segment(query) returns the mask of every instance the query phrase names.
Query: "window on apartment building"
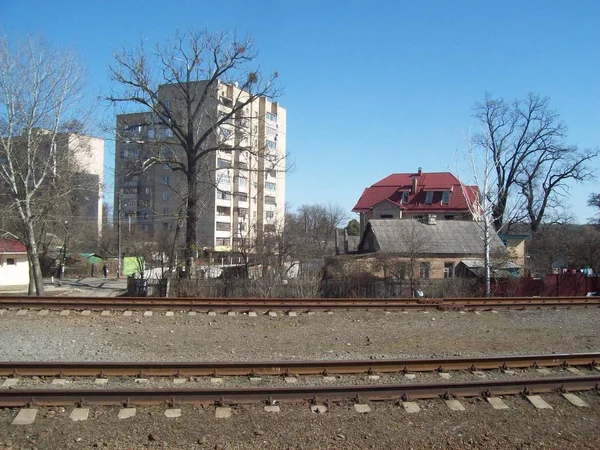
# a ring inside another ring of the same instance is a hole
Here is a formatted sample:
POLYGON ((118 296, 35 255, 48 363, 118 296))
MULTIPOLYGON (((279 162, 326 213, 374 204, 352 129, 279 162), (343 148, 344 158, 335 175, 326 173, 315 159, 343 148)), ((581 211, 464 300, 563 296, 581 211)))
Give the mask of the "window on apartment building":
POLYGON ((238 216, 241 217, 246 217, 247 215, 248 209, 246 208, 239 208, 237 209, 238 213, 238 216))
POLYGON ((146 211, 143 215, 143 219, 146 220, 148 220, 149 216, 149 215, 146 211))
POLYGON ((233 132, 234 131, 229 128, 225 127, 220 127, 220 129, 219 129, 222 139, 226 140, 230 138, 232 136, 233 132))
POLYGON ((6 264, 9 265, 16 265, 15 262, 15 258, 7 258, 6 260, 6 264))
POLYGON ((425 204, 432 204, 433 196, 434 192, 433 191, 429 191, 427 192, 426 193, 425 204))
POLYGON ((266 221, 267 220, 272 220, 274 217, 274 212, 272 211, 267 211, 265 214, 266 221))
POLYGON ((170 168, 168 164, 166 163, 164 163, 163 168, 165 170, 169 170, 170 168))
POLYGON ((277 114, 272 113, 268 112, 266 114, 266 120, 273 121, 277 122, 277 114))
POLYGON ((271 150, 275 150, 277 145, 275 141, 270 140, 266 140, 265 144, 266 148, 266 149, 271 150))
POLYGON ((231 161, 225 159, 219 158, 218 157, 217 163, 217 167, 220 168, 227 168, 231 167, 231 161))
POLYGON ((163 210, 163 214, 167 215, 168 213, 169 215, 169 208, 167 207, 166 206, 163 210))
POLYGON ((217 206, 217 215, 220 216, 230 216, 230 209, 229 207, 217 206))
POLYGON ((450 192, 448 191, 444 191, 442 194, 442 198, 441 203, 444 205, 448 205, 449 203, 450 192))
POLYGON ((224 200, 231 200, 231 194, 221 191, 217 191, 217 199, 224 200))
POLYGON ((447 262, 445 263, 444 264, 444 278, 452 278, 454 275, 454 263, 452 262, 447 262))
POLYGON ((148 128, 148 133, 147 131, 148 139, 152 140, 155 139, 156 131, 154 128, 148 128))
POLYGON ((276 205, 276 198, 272 196, 265 196, 264 199, 264 203, 270 205, 276 205))
POLYGON ((236 196, 236 200, 240 202, 247 202, 248 198, 246 193, 237 193, 236 196))
POLYGON ((163 158, 167 160, 169 160, 173 158, 173 151, 166 145, 162 147, 161 152, 163 158))
POLYGON ((381 214, 380 217, 380 219, 393 219, 393 215, 391 214, 381 214))
POLYGON ((228 238, 216 238, 215 241, 215 245, 218 246, 227 246, 229 245, 230 239, 228 238))
POLYGON ((402 194, 402 198, 401 203, 404 204, 408 203, 409 193, 410 192, 403 192, 402 194))
POLYGON ((238 187, 241 190, 247 190, 248 184, 248 180, 242 177, 237 177, 237 181, 238 187))
POLYGON ((420 273, 420 278, 425 279, 429 279, 430 277, 430 263, 426 262, 422 262, 420 265, 420 270, 419 275, 420 273))
POLYGON ((169 184, 169 178, 168 176, 164 176, 163 179, 163 184, 166 186, 170 185, 169 184))
POLYGON ((168 200, 168 192, 164 191, 163 193, 162 191, 162 200, 166 200, 164 201, 168 200))
POLYGON ((227 185, 231 184, 231 177, 228 171, 220 171, 217 176, 217 183, 223 185, 223 184, 227 185))
POLYGON ((276 189, 276 183, 270 182, 265 182, 265 188, 270 191, 275 191, 276 189))
POLYGON ((146 195, 150 195, 151 189, 149 187, 145 187, 144 190, 144 194, 146 195))
POLYGON ((266 125, 266 135, 269 136, 276 136, 277 134, 277 129, 271 126, 266 125))
POLYGON ((247 162, 241 161, 239 161, 238 164, 238 168, 241 169, 247 169, 248 167, 248 166, 247 162))
POLYGON ((173 132, 171 128, 167 127, 166 127, 164 131, 164 136, 168 138, 173 137, 173 132))
POLYGON ((216 222, 216 230, 219 231, 230 231, 231 229, 231 224, 227 222, 216 222))
POLYGON ((242 222, 238 223, 238 230, 240 233, 244 233, 246 230, 246 224, 242 222))
POLYGON ((267 174, 271 177, 275 178, 277 174, 276 170, 272 169, 272 170, 267 171, 267 174))
POLYGON ((220 101, 222 105, 229 108, 233 107, 233 100, 229 98, 224 97, 220 97, 220 101))

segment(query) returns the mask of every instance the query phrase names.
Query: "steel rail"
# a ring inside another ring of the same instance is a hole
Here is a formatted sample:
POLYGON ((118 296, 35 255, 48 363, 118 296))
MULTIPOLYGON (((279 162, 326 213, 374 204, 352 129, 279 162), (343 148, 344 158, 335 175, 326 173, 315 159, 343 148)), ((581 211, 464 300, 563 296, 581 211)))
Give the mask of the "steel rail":
POLYGON ((400 399, 406 400, 435 398, 464 397, 529 394, 557 391, 576 391, 600 389, 600 375, 596 376, 543 378, 511 380, 465 381, 446 383, 413 383, 398 385, 339 386, 239 388, 198 389, 194 388, 152 389, 14 389, 0 390, 0 407, 91 405, 122 405, 127 406, 157 404, 179 404, 186 403, 199 404, 203 403, 230 404, 283 401, 297 401, 312 400, 317 403, 320 399, 339 400, 345 399, 392 400, 400 399))
POLYGON ((366 309, 506 309, 593 307, 600 307, 600 298, 584 297, 530 298, 508 297, 504 298, 434 299, 378 299, 370 298, 348 299, 327 298, 285 299, 280 298, 274 299, 255 298, 237 299, 174 298, 124 297, 14 297, 5 296, 0 298, 0 308, 50 308, 89 309, 136 310, 146 309, 165 310, 173 309, 230 310, 240 311, 277 309, 282 310, 324 310, 361 308, 366 309))
POLYGON ((248 362, 47 362, 0 362, 0 376, 97 376, 101 377, 116 376, 169 376, 179 377, 200 376, 242 376, 321 375, 373 373, 425 372, 440 371, 509 369, 539 367, 596 366, 600 365, 600 353, 568 353, 562 354, 512 355, 500 355, 476 357, 462 357, 374 360, 347 360, 248 362))

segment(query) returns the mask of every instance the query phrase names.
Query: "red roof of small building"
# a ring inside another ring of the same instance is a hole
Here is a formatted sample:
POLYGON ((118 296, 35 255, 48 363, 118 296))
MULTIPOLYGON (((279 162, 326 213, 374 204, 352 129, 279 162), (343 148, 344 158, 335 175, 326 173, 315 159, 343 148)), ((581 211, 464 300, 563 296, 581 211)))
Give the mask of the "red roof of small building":
POLYGON ((26 253, 27 251, 26 247, 24 244, 13 238, 8 237, 4 236, 0 236, 0 253, 26 253))
POLYGON ((418 212, 469 211, 468 202, 472 204, 478 196, 479 190, 477 186, 466 186, 459 179, 449 172, 441 172, 427 173, 421 172, 419 173, 400 173, 392 174, 365 189, 352 211, 357 212, 366 212, 382 201, 389 200, 399 205, 407 211, 418 212), (450 192, 448 205, 441 205, 442 192, 450 192), (434 191, 432 204, 424 203, 427 191, 434 191), (406 203, 401 202, 402 192, 410 192, 406 203), (412 192, 413 177, 417 182, 416 192, 412 192))

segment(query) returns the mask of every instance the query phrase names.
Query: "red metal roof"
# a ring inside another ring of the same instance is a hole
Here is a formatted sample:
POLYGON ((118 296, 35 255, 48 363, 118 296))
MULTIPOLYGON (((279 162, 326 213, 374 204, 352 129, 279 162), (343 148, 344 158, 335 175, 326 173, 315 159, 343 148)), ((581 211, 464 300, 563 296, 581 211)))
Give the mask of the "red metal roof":
POLYGON ((0 236, 0 253, 26 253, 27 251, 26 246, 17 240, 9 237, 0 236))
POLYGON ((410 191, 414 177, 417 181, 417 189, 415 193, 410 192, 407 203, 403 203, 402 207, 408 211, 422 212, 429 211, 441 212, 446 211, 469 211, 467 200, 472 204, 479 193, 477 186, 466 186, 452 174, 448 172, 423 173, 419 174, 415 173, 400 173, 392 174, 365 189, 352 211, 357 212, 366 212, 384 200, 389 200, 397 204, 401 204, 402 191, 410 191), (443 191, 451 191, 448 205, 441 205, 443 191), (425 204, 426 191, 434 191, 432 204, 425 204))

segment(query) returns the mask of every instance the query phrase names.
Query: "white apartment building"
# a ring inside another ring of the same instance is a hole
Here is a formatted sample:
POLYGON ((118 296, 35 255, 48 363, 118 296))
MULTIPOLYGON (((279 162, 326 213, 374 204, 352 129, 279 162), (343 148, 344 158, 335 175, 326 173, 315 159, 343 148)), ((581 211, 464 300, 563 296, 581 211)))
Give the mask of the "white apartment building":
MULTIPOLYGON (((262 233, 283 224, 285 196, 286 110, 277 103, 260 96, 235 113, 227 123, 223 123, 207 145, 210 147, 203 157, 198 178, 200 182, 200 204, 197 231, 197 248, 227 252, 244 243, 255 239, 262 233)), ((167 163, 148 164, 142 173, 136 170, 152 155, 159 155, 162 159, 186 161, 186 156, 169 128, 152 119, 152 113, 142 113, 118 115, 117 124, 115 178, 115 218, 118 213, 119 195, 121 199, 122 220, 125 227, 135 226, 158 237, 158 232, 175 230, 179 218, 183 222, 187 193, 187 183, 181 172, 176 171, 167 163)), ((215 123, 223 113, 230 113, 237 102, 248 100, 248 94, 234 85, 220 82, 212 87, 202 103, 203 113, 194 127, 195 132, 202 133, 215 123)), ((181 106, 176 85, 161 85, 159 89, 159 97, 176 115, 181 106)), ((206 89, 206 82, 200 81, 194 83, 199 93, 206 89)))
POLYGON ((86 223, 89 230, 96 230, 99 237, 102 233, 103 215, 103 197, 102 192, 103 188, 104 162, 104 139, 72 133, 65 133, 58 137, 59 145, 66 145, 73 154, 76 160, 80 171, 77 175, 79 182, 79 188, 75 190, 76 200, 78 204, 80 223, 86 223))

